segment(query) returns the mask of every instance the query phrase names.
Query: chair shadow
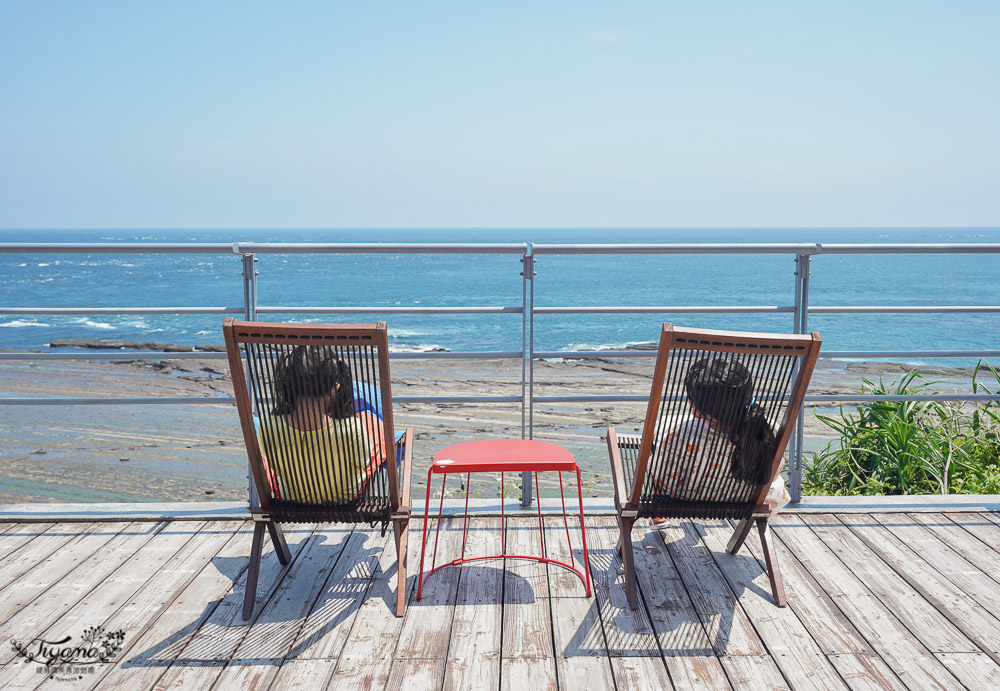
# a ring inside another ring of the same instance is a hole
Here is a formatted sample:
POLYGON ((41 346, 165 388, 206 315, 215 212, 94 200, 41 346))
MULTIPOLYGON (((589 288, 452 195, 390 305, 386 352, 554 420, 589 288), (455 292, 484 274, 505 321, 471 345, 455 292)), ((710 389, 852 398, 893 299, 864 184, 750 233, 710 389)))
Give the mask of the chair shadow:
POLYGON ((702 549, 706 547, 691 522, 684 522, 682 534, 676 530, 664 536, 655 530, 648 530, 632 543, 635 553, 643 552, 642 562, 636 565, 640 601, 638 610, 630 610, 625 599, 624 565, 614 549, 592 549, 590 553, 592 577, 595 584, 595 597, 580 625, 562 651, 564 657, 600 655, 625 656, 698 656, 727 655, 733 628, 737 600, 747 591, 773 605, 772 592, 751 581, 736 589, 722 574, 715 559, 737 560, 753 579, 766 572, 758 560, 743 547, 740 554, 705 554, 702 549), (729 598, 710 597, 709 590, 698 583, 682 579, 675 563, 679 557, 692 561, 696 569, 710 569, 724 579, 729 598), (691 556, 673 557, 664 542, 664 538, 676 544, 678 553, 691 556))
MULTIPOLYGON (((232 581, 234 585, 225 596, 209 602, 188 625, 123 662, 122 667, 166 667, 177 663, 204 666, 226 666, 238 648, 244 652, 239 656, 246 662, 257 660, 264 664, 276 657, 295 657, 355 613, 364 600, 370 584, 373 588, 372 569, 376 569, 383 546, 365 547, 363 543, 372 536, 352 532, 337 543, 326 543, 326 535, 311 535, 307 540, 315 544, 303 544, 296 552, 293 561, 272 575, 267 575, 263 559, 276 560, 273 551, 263 555, 257 600, 250 620, 244 621, 241 615, 249 557, 214 557, 211 563, 222 576, 232 581), (307 579, 321 574, 325 579, 340 554, 352 550, 353 554, 347 573, 335 582, 327 582, 305 615, 298 603, 290 603, 287 608, 275 605, 272 600, 289 573, 289 569, 302 558, 315 563, 315 568, 307 565, 291 577, 307 579), (285 652, 289 635, 294 635, 297 642, 290 652, 285 652), (304 637, 298 626, 304 619, 306 626, 315 627, 304 637)), ((385 548, 393 549, 391 542, 385 548)), ((390 606, 395 607, 394 597, 390 606)))
MULTIPOLYGON (((397 562, 384 571, 379 568, 379 558, 384 550, 396 551, 391 537, 384 545, 366 546, 365 542, 375 540, 373 535, 352 532, 336 543, 326 543, 326 535, 313 535, 296 552, 292 563, 265 577, 263 561, 254 614, 249 621, 242 621, 241 614, 249 557, 215 557, 211 563, 222 576, 232 581, 234 585, 225 596, 207 603, 199 615, 183 628, 121 663, 121 667, 167 667, 173 665, 226 666, 239 649, 241 665, 272 664, 275 658, 295 659, 355 614, 366 600, 379 600, 395 617, 397 562), (309 579, 321 574, 325 579, 333 567, 344 576, 329 579, 306 612, 295 602, 284 608, 273 603, 276 591, 291 569, 301 558, 314 562, 296 571, 291 578, 309 579), (342 552, 351 563, 334 562, 342 552), (289 637, 294 637, 295 644, 288 650, 289 637)), ((482 582, 505 582, 518 593, 531 592, 530 598, 518 602, 534 602, 533 589, 523 577, 505 571, 501 566, 469 565, 447 568, 462 568, 461 578, 482 582)), ((428 599, 416 600, 416 574, 411 572, 407 577, 408 608, 430 606, 467 606, 452 597, 446 605, 428 599)), ((499 604, 502 590, 498 587, 495 592, 499 604)), ((264 557, 277 561, 273 551, 264 557)))

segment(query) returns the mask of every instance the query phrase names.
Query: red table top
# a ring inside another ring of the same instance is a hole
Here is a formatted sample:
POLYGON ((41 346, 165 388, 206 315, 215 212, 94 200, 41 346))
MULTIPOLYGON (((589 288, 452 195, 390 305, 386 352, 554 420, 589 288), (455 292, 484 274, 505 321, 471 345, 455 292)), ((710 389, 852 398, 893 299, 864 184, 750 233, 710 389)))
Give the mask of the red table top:
POLYGON ((499 439, 466 442, 452 445, 444 448, 435 455, 431 469, 435 473, 468 472, 534 471, 575 471, 577 466, 571 453, 563 447, 556 444, 532 440, 499 439))

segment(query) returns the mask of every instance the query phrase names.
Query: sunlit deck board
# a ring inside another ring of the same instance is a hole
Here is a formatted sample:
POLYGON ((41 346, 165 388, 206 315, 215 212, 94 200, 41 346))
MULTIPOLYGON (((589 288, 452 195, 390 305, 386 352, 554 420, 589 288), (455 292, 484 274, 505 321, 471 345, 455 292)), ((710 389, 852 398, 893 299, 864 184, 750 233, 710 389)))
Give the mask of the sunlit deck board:
MULTIPOLYGON (((775 521, 776 547, 786 584, 789 608, 774 607, 754 535, 738 556, 724 553, 731 523, 672 521, 661 531, 640 523, 634 533, 641 608, 633 612, 626 606, 613 517, 587 517, 595 598, 586 599, 580 579, 562 568, 523 561, 482 561, 443 570, 425 583, 424 600, 415 600, 421 520, 415 520, 409 546, 408 610, 405 618, 394 617, 396 552, 391 536, 365 526, 288 526, 292 564, 281 568, 269 546, 265 549, 254 616, 248 624, 240 618, 250 544, 250 524, 239 521, 39 525, 24 532, 15 524, 0 533, 0 553, 27 555, 27 570, 0 556, 12 576, 0 588, 0 601, 8 609, 0 628, 5 637, 0 683, 5 688, 123 689, 162 688, 460 688, 686 688, 996 688, 1000 683, 995 620, 999 600, 1000 524, 986 513, 854 514, 784 516, 775 521), (78 636, 86 626, 126 630, 125 646, 115 661, 77 679, 49 679, 12 655, 10 638, 78 636)), ((501 531, 499 518, 472 518, 466 555, 499 552, 501 531)), ((507 518, 507 545, 529 554, 541 549, 536 518, 507 518)), ((562 520, 545 518, 546 555, 569 560, 562 520)), ((445 519, 438 559, 455 557, 461 551, 462 521, 445 519)), ((575 558, 583 555, 572 523, 575 558)))

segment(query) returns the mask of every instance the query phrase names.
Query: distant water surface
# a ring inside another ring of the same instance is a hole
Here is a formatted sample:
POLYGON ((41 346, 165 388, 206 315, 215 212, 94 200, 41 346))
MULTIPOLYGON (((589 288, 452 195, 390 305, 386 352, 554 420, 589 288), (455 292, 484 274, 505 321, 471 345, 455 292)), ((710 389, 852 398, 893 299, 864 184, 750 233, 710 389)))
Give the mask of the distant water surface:
MULTIPOLYGON (((520 255, 407 255, 403 254, 285 255, 259 255, 259 304, 273 306, 374 306, 372 315, 273 315, 265 318, 311 322, 388 320, 395 349, 521 350, 521 315, 384 315, 376 308, 403 306, 520 306, 522 295, 520 255)), ((535 306, 635 305, 792 305, 794 261, 792 255, 541 255, 536 260, 535 306)), ((231 254, 0 254, 0 304, 21 307, 78 307, 237 306, 243 302, 239 258, 231 254)), ((0 231, 0 242, 374 242, 791 243, 953 243, 1000 242, 1000 229, 554 230, 288 230, 176 231, 0 231)), ((822 255, 813 258, 809 301, 813 305, 1000 305, 1000 255, 822 255)), ((1000 315, 980 314, 952 315, 916 314, 912 315, 813 315, 809 327, 823 332, 825 350, 994 349, 1000 345, 1000 315)), ((0 348, 43 349, 57 338, 99 338, 193 344, 221 343, 219 315, 0 315, 0 348)), ((536 350, 619 348, 656 339, 662 321, 707 328, 791 331, 791 315, 599 314, 536 316, 536 350)))

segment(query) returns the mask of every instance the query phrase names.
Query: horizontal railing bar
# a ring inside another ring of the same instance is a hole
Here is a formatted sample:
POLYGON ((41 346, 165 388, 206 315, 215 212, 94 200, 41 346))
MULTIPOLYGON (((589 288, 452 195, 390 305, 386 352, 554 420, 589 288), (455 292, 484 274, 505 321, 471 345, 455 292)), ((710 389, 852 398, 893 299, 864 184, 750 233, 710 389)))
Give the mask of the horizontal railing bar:
POLYGON ((655 348, 650 350, 630 350, 586 351, 536 351, 532 354, 535 359, 579 359, 614 358, 651 357, 656 357, 658 352, 655 348))
POLYGON ((534 255, 549 254, 557 255, 562 254, 768 254, 772 253, 813 254, 820 252, 819 245, 811 243, 642 243, 606 244, 538 243, 531 246, 534 255))
POLYGON ((66 361, 79 360, 83 361, 136 360, 193 359, 224 359, 228 356, 224 352, 208 351, 188 351, 178 352, 156 351, 117 351, 115 352, 106 352, 36 353, 21 352, 15 353, 0 353, 0 360, 39 361, 51 360, 66 361))
MULTIPOLYGON (((892 401, 971 401, 975 402, 1000 401, 1000 394, 938 394, 916 395, 866 395, 862 394, 812 395, 807 394, 804 399, 808 402, 869 402, 892 401)), ((532 400, 537 403, 578 402, 632 402, 643 403, 649 400, 649 395, 584 395, 574 396, 566 395, 544 396, 535 395, 532 400)), ((675 402, 686 400, 684 396, 668 396, 663 400, 675 402)))
POLYGON ((175 253, 188 254, 206 253, 213 254, 227 254, 240 253, 235 249, 239 243, 202 243, 196 242, 174 243, 125 243, 111 242, 89 243, 0 243, 0 253, 65 253, 124 254, 134 253, 167 254, 175 253))
MULTIPOLYGON (((184 351, 180 352, 158 351, 126 351, 122 351, 89 353, 91 352, 67 353, 30 352, 0 353, 0 360, 42 361, 47 360, 151 360, 178 359, 226 359, 226 353, 214 351, 184 351)), ((390 360, 439 359, 520 359, 524 354, 520 351, 449 351, 447 352, 390 352, 390 360)))
POLYGON ((847 314, 866 313, 870 314, 891 313, 1000 313, 1000 306, 952 305, 904 306, 897 305, 871 306, 860 306, 856 305, 844 306, 816 306, 810 305, 807 310, 811 314, 847 314))
POLYGON ((1000 357, 1000 350, 957 350, 953 351, 829 351, 820 353, 818 357, 822 359, 841 358, 848 358, 869 359, 873 357, 891 357, 895 358, 904 357, 926 357, 930 358, 941 357, 975 357, 979 358, 988 357, 1000 357))
POLYGON ((296 253, 348 253, 393 254, 525 254, 527 250, 527 243, 270 243, 242 242, 237 245, 241 254, 256 254, 277 253, 281 254, 296 253))
POLYGON ((235 397, 219 397, 215 398, 197 397, 157 397, 135 398, 96 397, 92 398, 78 397, 22 398, 0 398, 0 406, 5 405, 181 405, 232 404, 236 402, 235 397))
MULTIPOLYGON (((24 398, 8 397, 0 399, 0 405, 163 405, 186 404, 233 404, 236 399, 232 397, 207 398, 201 397, 104 398, 61 397, 57 398, 24 398)), ((805 395, 806 402, 878 402, 899 401, 904 402, 955 401, 981 402, 1000 401, 1000 394, 938 394, 916 395, 878 395, 848 394, 826 395, 805 395)), ((394 396, 394 403, 520 403, 523 399, 519 396, 394 396)), ((602 395, 558 396, 534 396, 533 400, 538 403, 577 402, 648 402, 648 395, 602 395)), ((670 396, 665 400, 678 401, 685 400, 682 396, 670 396)))
POLYGON ((625 313, 773 313, 792 313, 796 310, 794 306, 738 306, 730 305, 727 306, 577 306, 533 307, 534 314, 562 314, 625 313))
POLYGON ((1000 394, 939 394, 917 395, 874 395, 852 394, 823 395, 819 394, 808 395, 804 396, 807 402, 848 402, 911 401, 915 402, 928 401, 970 401, 975 402, 984 401, 1000 401, 1000 394))
POLYGON ((925 254, 1000 253, 1000 243, 884 243, 862 244, 833 243, 829 244, 809 243, 694 243, 602 244, 571 244, 538 243, 531 246, 534 255, 549 254, 761 254, 788 253, 813 255, 824 254, 889 254, 906 253, 925 254))
POLYGON ((325 307, 313 306, 303 307, 281 306, 258 306, 255 311, 259 314, 427 314, 479 314, 508 313, 519 314, 523 312, 523 308, 519 306, 446 307, 445 306, 407 307, 366 306, 360 307, 325 307))
POLYGON ((88 315, 109 314, 135 314, 139 315, 148 314, 244 314, 244 309, 241 305, 232 307, 96 307, 74 308, 16 307, 0 307, 0 314, 17 314, 40 315, 44 314, 59 315, 84 314, 88 315))
MULTIPOLYGON (((236 402, 235 397, 219 397, 215 398, 195 397, 101 398, 69 397, 31 398, 5 397, 0 399, 0 406, 9 405, 143 405, 232 404, 236 402)), ((410 403, 522 403, 521 396, 395 396, 392 401, 399 404, 410 403)))
POLYGON ((526 254, 527 243, 265 243, 245 242, 223 243, 128 243, 108 242, 104 243, 0 243, 0 253, 83 253, 106 254, 143 253, 153 254, 174 253, 251 254, 336 253, 401 254, 526 254))

